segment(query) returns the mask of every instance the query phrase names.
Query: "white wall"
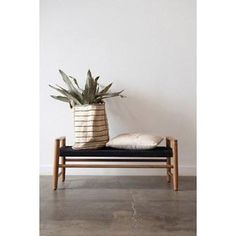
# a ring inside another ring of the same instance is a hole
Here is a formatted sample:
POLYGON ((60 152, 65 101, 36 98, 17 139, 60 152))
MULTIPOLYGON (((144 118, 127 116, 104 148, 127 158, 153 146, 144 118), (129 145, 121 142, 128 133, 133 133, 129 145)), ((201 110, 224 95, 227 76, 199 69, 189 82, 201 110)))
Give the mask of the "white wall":
MULTIPOLYGON (((195 174, 196 154, 196 51, 196 32, 195 0, 189 0, 66 0, 41 0, 41 17, 40 68, 41 132, 40 157, 41 174, 50 174, 53 160, 53 141, 56 136, 66 135, 69 144, 73 144, 73 125, 72 114, 67 104, 61 103, 48 97, 54 92, 47 84, 62 84, 58 71, 59 68, 72 75, 79 77, 79 83, 84 83, 87 70, 90 68, 93 74, 101 76, 103 83, 114 82, 114 90, 125 89, 126 99, 115 98, 107 102, 107 110, 109 121, 111 137, 123 132, 144 131, 158 134, 175 136, 179 141, 180 174, 195 174)), ((76 170, 72 173, 86 174, 160 174, 159 170, 148 170, 90 169, 76 170)))

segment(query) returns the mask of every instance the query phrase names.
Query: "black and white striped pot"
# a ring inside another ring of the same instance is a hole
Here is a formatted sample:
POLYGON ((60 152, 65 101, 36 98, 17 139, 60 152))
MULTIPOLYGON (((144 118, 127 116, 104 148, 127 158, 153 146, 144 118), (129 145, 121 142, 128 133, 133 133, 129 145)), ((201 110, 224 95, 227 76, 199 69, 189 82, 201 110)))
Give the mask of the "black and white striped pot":
POLYGON ((104 146, 109 140, 109 133, 108 124, 105 107, 105 103, 101 104, 86 105, 78 106, 74 106, 74 125, 75 139, 75 143, 72 149, 96 149, 104 146))

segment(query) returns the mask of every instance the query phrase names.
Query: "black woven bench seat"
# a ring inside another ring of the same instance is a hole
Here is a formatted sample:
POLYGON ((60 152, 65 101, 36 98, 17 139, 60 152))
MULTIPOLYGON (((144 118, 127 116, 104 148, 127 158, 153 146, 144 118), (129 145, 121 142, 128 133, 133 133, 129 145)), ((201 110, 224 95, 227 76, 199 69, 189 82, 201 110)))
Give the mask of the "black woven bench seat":
POLYGON ((72 146, 66 146, 60 148, 60 156, 71 157, 172 157, 172 149, 169 147, 160 146, 154 149, 146 150, 132 150, 118 149, 110 148, 106 147, 98 149, 86 149, 76 150, 72 149, 72 146))
POLYGON ((75 150, 70 146, 66 145, 66 137, 61 137, 56 139, 55 138, 54 155, 53 182, 53 189, 56 190, 58 185, 58 180, 61 175, 63 183, 65 181, 66 171, 69 168, 140 168, 158 168, 165 169, 167 177, 167 182, 173 184, 173 189, 178 192, 178 144, 177 139, 170 137, 166 137, 166 146, 159 146, 153 149, 147 150, 135 150, 117 149, 108 147, 104 147, 99 149, 85 149, 75 150))

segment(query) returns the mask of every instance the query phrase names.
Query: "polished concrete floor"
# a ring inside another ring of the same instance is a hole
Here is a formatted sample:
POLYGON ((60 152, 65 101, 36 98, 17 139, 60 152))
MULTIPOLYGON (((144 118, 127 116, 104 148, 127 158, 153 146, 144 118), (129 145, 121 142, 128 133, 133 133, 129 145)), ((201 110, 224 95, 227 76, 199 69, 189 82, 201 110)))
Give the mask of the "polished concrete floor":
POLYGON ((52 176, 41 176, 40 181, 40 236, 114 236, 118 235, 137 236, 191 236, 196 235, 196 181, 195 177, 180 177, 180 192, 174 192, 166 181, 165 176, 71 176, 67 177, 65 183, 59 182, 59 187, 57 191, 52 190, 52 176))

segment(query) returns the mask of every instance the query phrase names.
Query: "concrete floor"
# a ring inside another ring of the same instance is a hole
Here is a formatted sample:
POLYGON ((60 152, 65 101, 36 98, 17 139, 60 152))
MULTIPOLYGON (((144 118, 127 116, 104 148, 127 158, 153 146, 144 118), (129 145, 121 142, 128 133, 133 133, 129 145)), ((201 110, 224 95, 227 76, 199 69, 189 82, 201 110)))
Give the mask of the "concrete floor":
POLYGON ((40 187, 40 236, 116 236, 121 235, 134 236, 191 236, 196 235, 196 181, 195 177, 180 177, 180 192, 174 192, 166 181, 165 176, 72 176, 66 177, 66 183, 59 182, 59 187, 57 191, 53 191, 51 187, 52 180, 52 176, 42 176, 40 187))

